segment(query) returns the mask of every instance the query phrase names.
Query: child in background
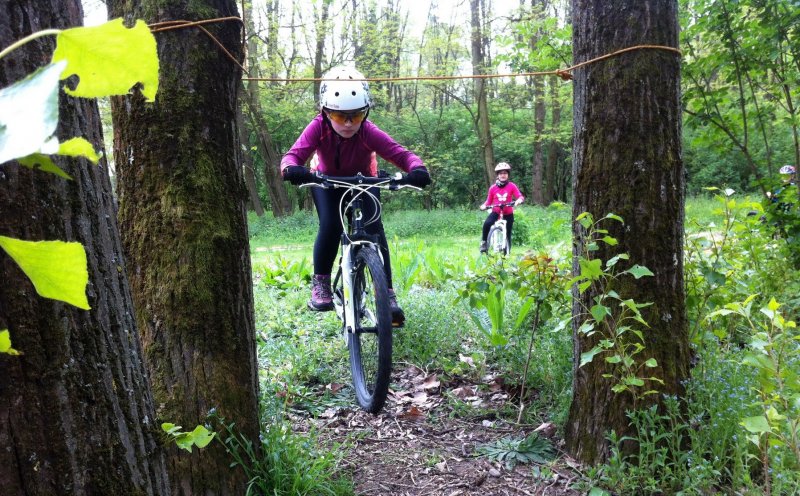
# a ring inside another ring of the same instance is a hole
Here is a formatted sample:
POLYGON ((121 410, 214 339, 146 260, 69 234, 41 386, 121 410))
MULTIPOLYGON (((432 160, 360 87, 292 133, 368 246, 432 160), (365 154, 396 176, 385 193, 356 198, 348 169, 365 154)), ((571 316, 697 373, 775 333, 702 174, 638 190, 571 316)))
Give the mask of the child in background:
MULTIPOLYGON (((494 206, 513 202, 515 207, 523 202, 524 198, 516 185, 509 180, 511 166, 507 163, 501 162, 495 167, 496 177, 496 182, 489 189, 486 201, 480 207, 481 211, 492 207, 492 211, 488 216, 484 223, 482 233, 482 240, 480 246, 480 253, 486 253, 487 249, 487 240, 488 234, 492 226, 498 219, 501 211, 500 207, 494 206)), ((505 206, 502 212, 506 221, 507 231, 507 241, 509 248, 511 245, 511 236, 514 219, 513 212, 513 206, 505 206)))

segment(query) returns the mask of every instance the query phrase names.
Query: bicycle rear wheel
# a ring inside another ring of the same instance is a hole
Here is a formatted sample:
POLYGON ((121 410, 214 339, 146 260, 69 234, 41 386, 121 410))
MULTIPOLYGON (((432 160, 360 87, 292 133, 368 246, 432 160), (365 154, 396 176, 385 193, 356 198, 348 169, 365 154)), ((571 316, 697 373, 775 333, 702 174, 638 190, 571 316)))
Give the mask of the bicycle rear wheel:
POLYGON ((377 252, 372 249, 364 248, 359 250, 356 256, 352 303, 355 310, 355 321, 354 332, 348 334, 348 345, 353 383, 358 403, 361 408, 372 413, 378 413, 383 406, 387 396, 391 373, 392 359, 392 323, 387 282, 382 262, 377 252))
POLYGON ((492 227, 487 237, 489 250, 494 253, 506 255, 509 253, 509 247, 504 230, 498 227, 492 227))

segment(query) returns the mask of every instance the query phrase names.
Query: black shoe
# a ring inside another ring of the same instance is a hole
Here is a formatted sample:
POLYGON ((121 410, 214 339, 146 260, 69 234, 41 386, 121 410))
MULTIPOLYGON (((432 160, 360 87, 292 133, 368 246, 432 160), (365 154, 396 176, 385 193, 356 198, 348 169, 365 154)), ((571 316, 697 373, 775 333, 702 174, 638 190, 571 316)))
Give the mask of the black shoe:
POLYGON ((392 319, 392 327, 397 328, 404 327, 405 317, 403 310, 398 306, 396 295, 393 289, 389 289, 389 297, 390 307, 392 319))

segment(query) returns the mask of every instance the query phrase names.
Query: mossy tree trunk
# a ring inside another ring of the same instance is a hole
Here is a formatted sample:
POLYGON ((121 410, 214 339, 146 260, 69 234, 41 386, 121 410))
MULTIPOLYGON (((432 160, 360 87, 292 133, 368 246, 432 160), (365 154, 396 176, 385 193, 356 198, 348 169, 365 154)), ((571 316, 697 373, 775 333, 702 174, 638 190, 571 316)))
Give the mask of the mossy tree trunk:
MULTIPOLYGON (((202 30, 192 27, 156 33, 161 79, 155 103, 145 103, 139 94, 112 100, 115 160, 118 165, 120 226, 148 369, 151 375, 158 420, 172 422, 188 429, 205 422, 210 411, 215 411, 259 447, 259 433, 252 283, 245 211, 246 192, 238 150, 239 135, 236 123, 237 92, 240 87, 241 69, 202 30)), ((244 495, 246 477, 240 468, 229 469, 231 460, 220 443, 216 442, 191 454, 172 445, 167 456, 173 495, 244 495)), ((177 20, 200 20, 238 16, 234 0, 205 0, 186 3, 151 0, 125 1, 109 1, 110 17, 123 17, 128 24, 140 17, 149 23, 177 20)), ((241 63, 243 53, 241 24, 230 20, 204 26, 241 63)))
MULTIPOLYGON (((647 266, 656 276, 624 280, 617 289, 622 298, 654 303, 642 312, 650 328, 644 331, 646 349, 637 359, 655 358, 659 366, 646 372, 663 380, 665 385, 650 384, 661 393, 680 396, 684 393, 681 383, 689 374, 689 351, 683 275, 684 175, 681 152, 680 55, 666 50, 642 49, 589 65, 574 72, 574 140, 573 163, 574 216, 588 210, 598 219, 611 212, 624 218, 624 225, 612 226, 611 235, 618 239, 619 246, 604 246, 595 254, 603 261, 620 252, 630 254, 630 263, 647 266)), ((621 3, 602 0, 573 0, 574 61, 578 63, 616 50, 640 44, 678 46, 677 0, 643 0, 621 3)), ((581 318, 574 319, 574 391, 566 431, 567 450, 579 459, 588 462, 602 461, 609 454, 605 435, 613 429, 620 436, 632 434, 625 412, 634 406, 631 396, 612 392, 612 381, 602 377, 610 365, 600 358, 578 369, 580 355, 595 346, 599 335, 588 338, 577 331, 581 318)), ((593 304, 594 286, 581 295, 575 289, 574 317, 593 304)), ((585 242, 577 222, 574 233, 577 253, 585 242)), ((662 394, 648 396, 649 401, 662 401, 662 394)))
MULTIPOLYGON (((16 357, 0 353, 0 493, 8 495, 102 494, 168 495, 168 483, 163 453, 159 446, 151 396, 133 314, 133 307, 125 272, 107 163, 103 158, 97 166, 83 159, 55 159, 56 164, 72 176, 72 180, 22 167, 15 162, 0 164, 0 235, 32 241, 59 240, 80 242, 86 250, 89 277, 87 295, 91 310, 85 311, 61 302, 40 297, 15 262, 0 249, 0 329, 9 329, 13 346, 24 354, 16 357)), ((80 27, 83 17, 79 0, 22 0, 0 4, 0 48, 5 46, 43 29, 80 27)), ((97 101, 67 97, 61 93, 57 134, 60 141, 79 136, 86 138, 98 151, 104 149, 97 101)), ((56 44, 51 36, 24 45, 0 61, 0 87, 6 87, 49 62, 56 44)))

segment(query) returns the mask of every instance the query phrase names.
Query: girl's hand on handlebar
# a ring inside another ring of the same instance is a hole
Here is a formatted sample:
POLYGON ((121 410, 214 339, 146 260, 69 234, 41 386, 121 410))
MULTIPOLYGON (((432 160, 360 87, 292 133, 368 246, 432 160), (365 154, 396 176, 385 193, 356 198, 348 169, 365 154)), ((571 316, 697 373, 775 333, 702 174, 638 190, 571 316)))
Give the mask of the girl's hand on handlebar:
POLYGON ((488 208, 488 206, 484 204, 480 205, 479 209, 483 211, 487 210, 488 208))
POLYGON ((314 181, 314 174, 304 166, 294 166, 290 166, 284 169, 282 176, 284 181, 288 181, 295 186, 314 181))
POLYGON ((404 181, 405 183, 419 188, 423 188, 431 184, 431 178, 427 168, 423 167, 419 167, 412 170, 407 174, 404 181))

